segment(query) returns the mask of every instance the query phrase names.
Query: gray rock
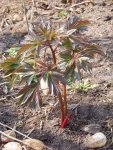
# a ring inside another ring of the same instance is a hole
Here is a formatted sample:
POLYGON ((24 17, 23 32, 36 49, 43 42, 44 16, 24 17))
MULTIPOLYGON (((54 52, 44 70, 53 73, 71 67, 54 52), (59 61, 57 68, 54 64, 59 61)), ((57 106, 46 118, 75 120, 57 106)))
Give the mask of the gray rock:
POLYGON ((83 127, 83 131, 93 134, 94 134, 100 131, 101 130, 101 126, 98 124, 91 124, 87 125, 83 127))

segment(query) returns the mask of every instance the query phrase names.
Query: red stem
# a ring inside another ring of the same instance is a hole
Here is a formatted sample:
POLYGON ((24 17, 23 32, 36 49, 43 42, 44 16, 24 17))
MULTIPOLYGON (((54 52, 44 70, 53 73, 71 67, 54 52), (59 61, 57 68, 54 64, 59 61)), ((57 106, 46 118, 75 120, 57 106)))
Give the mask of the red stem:
POLYGON ((59 100, 59 105, 61 113, 61 126, 65 118, 64 115, 64 111, 63 106, 62 97, 60 92, 59 91, 57 95, 59 100))
POLYGON ((54 53, 55 52, 60 44, 58 43, 54 49, 54 53))
POLYGON ((70 115, 66 116, 62 124, 61 123, 61 128, 65 128, 65 127, 71 119, 72 119, 73 115, 70 115))
POLYGON ((48 46, 50 47, 53 57, 53 63, 56 64, 56 57, 55 52, 51 44, 50 43, 49 39, 47 42, 48 42, 48 46))
POLYGON ((67 85, 63 84, 63 91, 64 103, 64 117, 68 116, 67 115, 67 99, 66 86, 67 85))
POLYGON ((39 105, 40 109, 42 106, 42 98, 40 94, 40 92, 36 95, 38 95, 39 105))

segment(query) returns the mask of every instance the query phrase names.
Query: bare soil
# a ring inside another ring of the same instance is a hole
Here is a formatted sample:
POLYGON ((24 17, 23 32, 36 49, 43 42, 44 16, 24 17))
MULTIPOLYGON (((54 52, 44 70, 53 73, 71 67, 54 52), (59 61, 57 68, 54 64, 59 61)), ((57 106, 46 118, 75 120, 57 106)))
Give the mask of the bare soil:
MULTIPOLYGON (((54 98, 49 97, 44 97, 43 106, 42 112, 35 113, 32 107, 25 107, 19 106, 15 98, 16 89, 13 91, 6 90, 7 84, 3 85, 0 84, 0 122, 8 125, 12 127, 16 124, 17 129, 23 133, 28 134, 32 130, 30 137, 42 140, 46 145, 52 148, 52 150, 90 150, 83 145, 83 141, 87 134, 87 133, 82 130, 84 126, 92 123, 101 124, 101 130, 107 137, 107 144, 103 147, 97 150, 112 150, 113 148, 112 140, 113 136, 111 129, 113 126, 113 86, 112 82, 113 74, 113 14, 113 0, 94 0, 94 5, 80 5, 76 7, 73 7, 72 14, 77 15, 83 18, 90 20, 91 24, 88 28, 89 29, 83 33, 89 36, 91 41, 99 44, 108 57, 104 58, 98 58, 93 62, 94 67, 91 75, 85 75, 93 84, 97 84, 99 86, 86 92, 69 92, 68 99, 68 104, 76 104, 80 103, 75 114, 75 115, 66 128, 61 129, 59 125, 59 111, 57 107, 52 111, 49 104, 54 101, 54 98), (108 124, 109 120, 111 122, 110 127, 108 124)), ((24 38, 27 33, 27 27, 25 21, 24 10, 19 0, 1 0, 0 5, 0 20, 1 24, 0 43, 0 50, 3 51, 17 44, 19 45, 24 38), (14 14, 19 16, 14 20, 14 14)), ((62 3, 54 2, 50 3, 50 1, 46 2, 39 2, 37 1, 34 16, 35 20, 39 16, 43 15, 51 17, 56 15, 61 7, 65 9, 67 7, 61 4, 62 3)), ((28 16, 29 18, 29 12, 32 8, 32 3, 30 0, 26 0, 26 7, 28 16)), ((3 78, 3 74, 1 70, 0 83, 4 82, 3 78)), ((6 129, 0 126, 0 130, 4 131, 6 129)), ((22 139, 21 135, 16 137, 22 139)), ((68 4, 68 8, 72 6, 68 4)))

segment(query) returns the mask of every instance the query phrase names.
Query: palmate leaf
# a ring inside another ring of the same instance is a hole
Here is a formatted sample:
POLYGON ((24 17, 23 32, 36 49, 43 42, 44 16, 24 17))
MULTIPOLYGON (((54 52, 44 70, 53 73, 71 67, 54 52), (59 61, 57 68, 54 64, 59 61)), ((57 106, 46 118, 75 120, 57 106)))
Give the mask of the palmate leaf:
POLYGON ((58 34, 55 30, 51 28, 49 31, 48 36, 49 34, 48 39, 51 40, 55 40, 56 39, 58 34))
POLYGON ((86 72, 90 72, 90 74, 92 70, 92 66, 90 62, 89 63, 89 59, 90 58, 86 57, 79 56, 77 59, 76 57, 74 61, 73 57, 67 64, 66 71, 65 69, 65 74, 66 78, 72 77, 73 80, 78 79, 76 80, 81 80, 82 78, 82 76, 80 75, 82 75, 81 71, 84 70, 86 72))
POLYGON ((38 88, 38 84, 36 83, 32 83, 34 84, 27 85, 22 89, 21 89, 17 95, 17 98, 19 98, 19 103, 21 104, 25 104, 25 103, 33 101, 33 97, 34 99, 36 95, 35 96, 36 92, 37 88, 38 88))
POLYGON ((27 83, 29 85, 33 82, 38 82, 38 78, 34 72, 33 74, 28 77, 30 78, 26 77, 28 78, 27 83))
POLYGON ((5 77, 7 77, 13 74, 14 71, 21 65, 18 58, 14 57, 12 58, 8 58, 2 63, 1 64, 2 69, 5 71, 5 77))
POLYGON ((67 66, 65 73, 65 76, 68 80, 69 76, 70 78, 74 78, 75 80, 74 76, 75 78, 74 74, 74 70, 75 66, 73 65, 71 66, 67 66))
POLYGON ((20 84, 23 84, 21 85, 25 84, 30 85, 30 84, 38 82, 39 78, 37 76, 35 72, 34 73, 32 72, 33 73, 28 72, 28 73, 22 75, 22 80, 21 78, 20 84))
POLYGON ((81 29, 81 27, 84 27, 90 24, 91 23, 87 20, 77 19, 74 20, 73 18, 73 22, 69 24, 69 29, 81 29))
POLYGON ((58 84, 60 83, 66 85, 66 80, 63 74, 59 73, 61 72, 54 71, 50 70, 52 71, 45 72, 42 77, 44 82, 46 82, 44 83, 49 85, 47 86, 49 89, 50 94, 53 95, 58 95, 56 94, 60 91, 59 90, 58 84))
POLYGON ((68 37, 77 31, 76 29, 71 29, 66 32, 65 30, 62 36, 63 37, 68 37))
POLYGON ((1 65, 4 69, 5 70, 6 69, 7 70, 11 69, 9 70, 13 70, 17 68, 17 66, 18 68, 20 64, 17 62, 9 62, 11 63, 7 62, 9 63, 6 62, 4 63, 1 64, 1 65))
POLYGON ((62 59, 66 62, 69 62, 72 58, 72 54, 71 56, 70 51, 66 51, 62 52, 59 54, 62 59))
POLYGON ((87 61, 82 61, 80 65, 80 68, 84 70, 86 72, 90 72, 91 74, 92 68, 92 64, 87 61))
MULTIPOLYGON (((29 90, 28 92, 24 93, 22 93, 24 94, 19 97, 19 104, 23 105, 29 103, 27 102, 32 102, 35 97, 35 93, 34 90, 29 90)), ((17 98, 18 100, 18 97, 17 98)))
POLYGON ((105 53, 101 50, 100 51, 100 47, 98 45, 92 44, 90 44, 86 46, 82 52, 81 50, 81 54, 85 56, 90 58, 94 58, 95 56, 95 54, 99 54, 105 57, 105 53))
MULTIPOLYGON (((81 78, 81 70, 84 70, 86 72, 91 72, 92 70, 92 66, 89 60, 90 60, 90 59, 95 57, 95 54, 102 54, 100 55, 105 56, 104 52, 101 51, 99 47, 100 46, 94 45, 96 44, 91 44, 87 42, 82 42, 85 40, 81 39, 79 45, 81 42, 81 47, 76 47, 75 45, 75 48, 68 48, 68 51, 67 49, 60 53, 60 57, 64 60, 62 61, 67 63, 67 64, 65 72, 66 76, 66 78, 70 77, 70 76, 74 79, 75 79, 81 80, 82 76, 81 78)), ((74 39, 76 40, 76 36, 72 36, 69 38, 72 38, 73 40, 71 41, 70 42, 74 43, 74 39)), ((67 44, 69 42, 69 41, 68 40, 67 44)), ((66 45, 65 45, 66 47, 68 46, 66 45)))
POLYGON ((13 67, 16 68, 18 66, 19 62, 18 58, 14 57, 10 57, 12 58, 7 58, 6 61, 5 59, 3 63, 1 63, 1 68, 2 66, 4 70, 4 67, 6 69, 11 66, 13 69, 13 67))
POLYGON ((40 45, 40 42, 38 43, 39 42, 35 43, 35 42, 32 44, 25 44, 18 50, 17 55, 18 56, 23 54, 24 52, 33 50, 34 49, 39 45, 40 45))
POLYGON ((57 37, 57 33, 52 27, 44 26, 40 26, 42 27, 38 27, 36 31, 39 33, 40 33, 41 37, 42 35, 44 40, 44 38, 47 40, 53 40, 57 37))
POLYGON ((63 84, 66 85, 66 80, 63 74, 56 71, 53 71, 51 74, 51 75, 53 79, 54 80, 63 84))
POLYGON ((13 89, 17 83, 18 83, 20 79, 18 75, 13 75, 11 79, 10 77, 10 81, 11 89, 13 89))
POLYGON ((74 42, 77 46, 78 47, 84 46, 84 47, 89 45, 91 44, 87 41, 87 37, 80 35, 70 35, 69 38, 74 41, 74 42))
POLYGON ((20 67, 21 64, 19 62, 19 58, 13 57, 11 58, 7 58, 1 65, 1 66, 4 71, 4 78, 7 78, 10 83, 10 84, 12 87, 13 88, 15 84, 18 80, 18 78, 19 80, 18 75, 14 74, 15 70, 19 67, 20 67))
POLYGON ((22 75, 27 74, 29 75, 29 72, 31 74, 35 73, 35 69, 34 68, 30 66, 31 67, 26 68, 26 66, 19 66, 19 67, 15 69, 14 73, 17 74, 24 74, 22 75))
POLYGON ((37 82, 38 81, 37 72, 38 70, 33 68, 33 67, 26 65, 28 66, 21 66, 16 69, 14 69, 16 70, 12 73, 19 76, 20 78, 20 84, 25 84, 29 85, 34 82, 37 82))
POLYGON ((80 69, 78 69, 78 66, 77 66, 71 65, 73 66, 67 66, 65 73, 65 76, 67 80, 70 78, 74 81, 77 80, 81 80, 82 79, 80 69))
POLYGON ((61 47, 62 46, 63 46, 67 48, 68 50, 68 48, 71 49, 72 49, 72 43, 70 38, 67 38, 63 39, 61 47))
POLYGON ((87 57, 80 57, 78 60, 78 66, 86 72, 88 71, 89 72, 93 71, 92 70, 92 64, 88 61, 91 60, 87 57))
POLYGON ((26 85, 23 89, 20 90, 17 96, 24 94, 22 93, 27 93, 29 90, 34 89, 36 88, 37 84, 38 83, 34 83, 30 85, 26 85))

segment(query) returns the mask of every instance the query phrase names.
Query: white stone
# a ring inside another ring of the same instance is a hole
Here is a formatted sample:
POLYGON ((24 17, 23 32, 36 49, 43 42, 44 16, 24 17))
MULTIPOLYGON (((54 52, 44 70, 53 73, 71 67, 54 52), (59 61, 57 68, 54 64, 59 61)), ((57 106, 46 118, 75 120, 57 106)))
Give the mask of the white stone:
POLYGON ((15 142, 10 142, 6 144, 5 143, 3 150, 22 150, 22 147, 19 143, 15 142))
POLYGON ((106 144, 107 140, 106 136, 101 132, 99 132, 91 136, 90 135, 86 137, 85 142, 84 143, 86 147, 91 148, 98 148, 102 147, 106 144))
POLYGON ((22 20, 22 18, 19 14, 15 14, 13 17, 13 21, 16 22, 18 22, 22 20))

